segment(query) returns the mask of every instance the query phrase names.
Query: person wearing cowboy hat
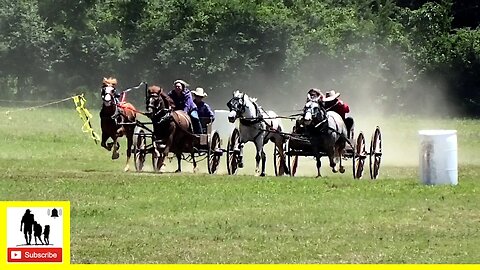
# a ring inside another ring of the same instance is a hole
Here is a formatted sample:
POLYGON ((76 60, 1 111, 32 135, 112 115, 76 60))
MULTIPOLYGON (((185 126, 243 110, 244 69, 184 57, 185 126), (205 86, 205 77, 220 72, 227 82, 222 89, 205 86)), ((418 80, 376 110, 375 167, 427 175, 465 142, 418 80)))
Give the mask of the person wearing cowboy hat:
POLYGON ((354 134, 350 131, 354 129, 353 128, 354 121, 352 117, 346 117, 346 114, 350 112, 350 109, 348 104, 343 101, 344 100, 339 99, 340 93, 338 93, 334 90, 329 90, 331 91, 326 92, 323 98, 324 103, 327 111, 333 111, 337 113, 341 116, 345 123, 347 128, 348 138, 349 138, 354 134))
POLYGON ((338 93, 334 90, 329 90, 331 91, 326 92, 323 98, 324 104, 325 102, 325 107, 327 111, 333 111, 337 112, 345 121, 345 115, 350 112, 349 106, 343 101, 339 99, 340 93, 338 93))
POLYGON ((192 92, 194 99, 194 103, 196 104, 197 108, 198 115, 201 121, 200 121, 202 125, 206 126, 208 124, 213 122, 215 118, 215 115, 213 111, 207 103, 203 101, 204 98, 208 96, 204 89, 200 87, 198 87, 192 92))
POLYGON ((168 96, 174 101, 176 110, 182 110, 189 115, 191 120, 194 133, 199 134, 201 133, 201 126, 200 121, 197 110, 197 107, 193 100, 191 92, 188 88, 189 84, 184 81, 179 79, 174 81, 174 86, 175 88, 168 93, 168 96))
POLYGON ((307 93, 307 100, 318 100, 319 98, 322 99, 324 95, 323 94, 320 89, 315 88, 311 88, 307 93))

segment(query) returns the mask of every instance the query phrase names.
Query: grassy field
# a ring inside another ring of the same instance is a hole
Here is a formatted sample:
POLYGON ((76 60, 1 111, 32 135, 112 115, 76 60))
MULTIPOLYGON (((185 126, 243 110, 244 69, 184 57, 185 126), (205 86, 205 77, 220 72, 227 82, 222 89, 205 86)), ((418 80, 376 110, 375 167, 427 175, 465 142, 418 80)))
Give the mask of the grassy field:
MULTIPOLYGON (((368 139, 376 124, 382 127, 384 157, 379 180, 353 180, 350 173, 335 175, 326 167, 322 168, 323 179, 315 179, 314 160, 306 158, 300 161, 300 177, 253 177, 253 156, 250 145, 246 150, 246 166, 237 177, 222 175, 226 170, 222 160, 220 175, 208 176, 203 162, 199 173, 191 174, 191 166, 185 165, 183 174, 122 172, 125 157, 123 153, 120 160, 112 161, 108 152, 96 145, 81 130, 82 124, 74 109, 44 109, 33 111, 14 112, 11 108, 0 108, 0 200, 69 200, 71 204, 71 263, 479 263, 480 203, 479 197, 480 149, 480 121, 464 119, 446 120, 432 120, 401 117, 390 119, 365 118, 357 120, 357 131, 364 130, 368 139), (458 129, 459 171, 459 186, 423 186, 418 181, 418 130, 431 128, 458 129), (13 111, 6 116, 5 110, 13 111)), ((95 119, 94 126, 99 133, 98 112, 94 111, 95 119)), ((274 174, 272 164, 268 162, 268 175, 274 174)), ((174 171, 175 161, 167 166, 167 171, 174 171)), ((271 147, 267 153, 271 161, 271 147)), ((122 153, 126 144, 122 141, 122 153)))

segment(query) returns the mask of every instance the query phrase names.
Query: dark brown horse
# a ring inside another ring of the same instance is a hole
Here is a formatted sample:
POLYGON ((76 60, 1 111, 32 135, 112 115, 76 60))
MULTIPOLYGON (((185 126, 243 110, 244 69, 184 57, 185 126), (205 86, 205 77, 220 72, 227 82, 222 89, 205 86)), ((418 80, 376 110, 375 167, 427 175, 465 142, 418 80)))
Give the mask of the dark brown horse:
POLYGON ((190 153, 192 160, 194 173, 197 165, 194 155, 196 151, 194 146, 198 143, 198 137, 193 134, 193 127, 189 115, 185 112, 181 110, 175 110, 174 102, 169 96, 164 93, 162 88, 153 85, 148 88, 147 95, 147 116, 149 116, 153 123, 155 140, 160 141, 163 146, 159 148, 162 153, 160 153, 159 168, 163 166, 165 157, 171 152, 177 156, 178 167, 175 172, 181 172, 181 161, 183 153, 190 153))
POLYGON ((131 155, 136 117, 136 109, 132 104, 124 102, 117 102, 115 96, 116 78, 104 78, 102 85, 102 101, 103 99, 102 107, 100 114, 102 134, 101 146, 110 151, 113 149, 112 155, 112 159, 118 159, 119 155, 118 150, 120 146, 118 142, 118 138, 124 136, 127 138, 127 150, 126 148, 127 159, 124 171, 129 171, 129 162, 131 155), (108 138, 112 138, 112 142, 107 143, 108 138))

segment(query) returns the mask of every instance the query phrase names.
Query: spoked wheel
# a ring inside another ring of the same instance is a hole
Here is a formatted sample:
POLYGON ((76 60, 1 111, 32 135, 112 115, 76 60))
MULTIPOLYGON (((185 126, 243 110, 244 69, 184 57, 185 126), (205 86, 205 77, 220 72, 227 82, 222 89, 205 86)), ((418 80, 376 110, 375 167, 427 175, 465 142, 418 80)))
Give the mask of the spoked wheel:
POLYGON ((275 161, 274 166, 275 175, 277 176, 281 175, 280 176, 285 174, 285 169, 287 169, 289 168, 285 168, 285 164, 286 158, 285 151, 281 151, 283 152, 283 157, 280 156, 280 152, 277 146, 275 144, 274 149, 274 156, 273 154, 274 159, 273 160, 275 161), (284 161, 282 164, 282 160, 284 161))
POLYGON ((298 164, 298 157, 297 155, 293 155, 293 151, 291 147, 291 139, 287 139, 285 146, 287 159, 287 164, 290 174, 290 176, 295 176, 297 170, 298 164))
POLYGON ((354 151, 353 166, 353 173, 354 179, 361 179, 363 175, 365 159, 366 157, 366 151, 365 140, 364 136, 362 132, 360 132, 357 138, 354 151))
POLYGON ((146 154, 146 137, 145 132, 142 128, 137 132, 133 153, 134 151, 134 156, 135 168, 137 172, 139 172, 143 170, 146 154))
POLYGON ((238 167, 240 159, 240 151, 239 147, 240 143, 240 135, 239 131, 236 127, 232 132, 231 136, 229 138, 227 146, 227 170, 229 175, 236 174, 238 170, 238 167))
POLYGON ((220 161, 220 157, 222 156, 221 142, 219 133, 215 130, 211 136, 211 140, 209 140, 208 145, 208 170, 209 174, 214 174, 217 170, 220 161))
POLYGON ((152 165, 155 172, 160 172, 160 170, 162 166, 161 161, 164 160, 164 150, 166 150, 162 147, 161 146, 161 141, 155 141, 153 142, 152 157, 152 165))
POLYGON ((380 128, 377 126, 374 133, 373 133, 370 146, 370 173, 371 179, 376 179, 378 178, 381 160, 382 154, 382 140, 381 135, 380 128))

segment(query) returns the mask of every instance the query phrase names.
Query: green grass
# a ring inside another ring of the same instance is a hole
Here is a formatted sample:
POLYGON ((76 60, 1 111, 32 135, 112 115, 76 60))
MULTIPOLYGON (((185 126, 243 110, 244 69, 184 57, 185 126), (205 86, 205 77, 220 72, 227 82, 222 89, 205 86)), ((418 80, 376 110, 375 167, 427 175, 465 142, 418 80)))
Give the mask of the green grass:
MULTIPOLYGON (((192 174, 190 166, 184 165, 185 174, 122 173, 125 156, 114 162, 107 153, 80 131, 81 122, 73 109, 43 109, 0 116, 0 200, 71 200, 71 263, 479 263, 480 204, 479 163, 479 121, 466 119, 446 120, 419 120, 401 117, 387 121, 375 119, 357 119, 357 129, 366 131, 368 139, 376 123, 381 125, 384 144, 384 161, 379 181, 351 179, 350 173, 336 176, 326 167, 322 168, 323 179, 316 179, 313 159, 301 159, 301 177, 253 177, 253 160, 252 145, 246 148, 246 166, 239 176, 207 175, 205 166, 202 162, 200 173, 192 174), (459 150, 459 186, 423 186, 418 181, 418 136, 416 132, 421 128, 453 128, 458 130, 459 150)), ((94 112, 94 126, 98 131, 98 112, 94 112)), ((175 161, 167 166, 167 171, 174 170, 175 161)), ((267 173, 273 174, 272 164, 268 163, 267 173)), ((226 171, 223 160, 221 173, 226 171)), ((267 153, 271 161, 270 147, 267 153)))

